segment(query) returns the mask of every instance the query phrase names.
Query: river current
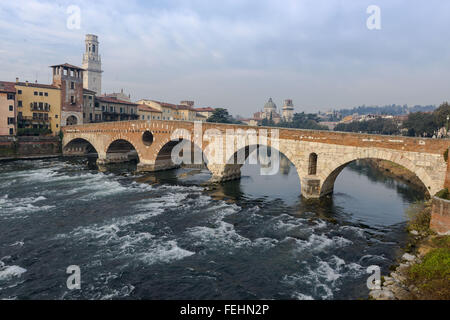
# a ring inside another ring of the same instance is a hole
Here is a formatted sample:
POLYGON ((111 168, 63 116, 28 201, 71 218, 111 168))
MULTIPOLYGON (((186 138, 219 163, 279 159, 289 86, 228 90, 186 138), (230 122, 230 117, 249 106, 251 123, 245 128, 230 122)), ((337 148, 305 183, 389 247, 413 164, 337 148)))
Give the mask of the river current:
POLYGON ((378 265, 385 274, 399 255, 406 239, 404 210, 414 201, 422 198, 420 192, 380 173, 364 163, 353 163, 337 177, 334 195, 319 201, 308 201, 300 197, 300 183, 294 168, 289 165, 275 176, 259 176, 259 166, 245 165, 242 170, 242 179, 215 186, 208 185, 209 172, 204 169, 182 169, 150 174, 135 174, 132 168, 122 166, 102 174, 84 158, 4 162, 0 163, 0 299, 352 299, 367 298, 367 266, 378 265), (81 290, 69 290, 66 285, 67 277, 66 268, 75 264, 81 269, 81 290))

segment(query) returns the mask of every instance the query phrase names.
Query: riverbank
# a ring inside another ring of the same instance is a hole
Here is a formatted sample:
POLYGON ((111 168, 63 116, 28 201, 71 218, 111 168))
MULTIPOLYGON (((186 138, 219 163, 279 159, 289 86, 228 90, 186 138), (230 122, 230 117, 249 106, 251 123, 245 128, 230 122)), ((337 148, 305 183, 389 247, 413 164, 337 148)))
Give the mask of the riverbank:
POLYGON ((422 204, 417 202, 407 213, 411 216, 408 224, 409 240, 405 249, 406 253, 402 257, 397 265, 392 266, 392 272, 387 276, 382 277, 381 282, 381 288, 370 291, 369 298, 377 300, 450 300, 450 236, 441 236, 437 235, 429 228, 431 216, 432 205, 431 201, 422 204), (423 206, 419 211, 417 206, 423 206))
POLYGON ((424 192, 427 192, 426 188, 420 180, 414 173, 407 169, 402 166, 390 161, 378 159, 366 159, 365 161, 374 168, 383 172, 383 174, 389 177, 398 179, 406 184, 411 186, 424 192))

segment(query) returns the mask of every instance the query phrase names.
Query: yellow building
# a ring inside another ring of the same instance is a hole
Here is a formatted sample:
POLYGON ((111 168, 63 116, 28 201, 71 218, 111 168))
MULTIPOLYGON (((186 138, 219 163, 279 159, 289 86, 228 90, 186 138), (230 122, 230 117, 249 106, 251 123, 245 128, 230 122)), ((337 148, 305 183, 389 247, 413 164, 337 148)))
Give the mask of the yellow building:
POLYGON ((15 110, 16 112, 15 104, 15 92, 16 94, 14 83, 10 82, 0 81, 0 136, 7 135, 15 135, 16 131, 15 110))
POLYGON ((178 107, 178 110, 180 114, 180 120, 191 121, 197 121, 197 112, 192 107, 184 105, 180 105, 176 107, 178 107))
POLYGON ((16 81, 15 85, 16 89, 17 111, 17 120, 18 134, 25 129, 50 129, 52 135, 58 135, 60 130, 61 110, 61 91, 57 86, 34 83, 16 81))
POLYGON ((181 120, 182 116, 179 111, 177 107, 177 105, 158 101, 145 99, 140 99, 142 100, 137 101, 137 104, 141 104, 149 106, 158 110, 161 111, 161 120, 181 120))
POLYGON ((204 107, 202 108, 195 108, 195 111, 199 114, 203 116, 207 119, 212 116, 213 112, 214 114, 215 109, 210 107, 204 107))
POLYGON ((148 120, 146 121, 155 120, 161 120, 162 118, 162 112, 156 109, 144 104, 140 104, 139 106, 138 104, 138 111, 139 119, 142 120, 148 120))
MULTIPOLYGON (((193 107, 193 101, 183 101, 178 105, 152 100, 146 99, 142 99, 136 102, 141 105, 146 105, 160 111, 161 113, 161 120, 172 120, 195 121, 206 121, 207 117, 203 114, 197 111, 197 109, 193 107)), ((211 110, 214 111, 214 109, 206 108, 211 110)))

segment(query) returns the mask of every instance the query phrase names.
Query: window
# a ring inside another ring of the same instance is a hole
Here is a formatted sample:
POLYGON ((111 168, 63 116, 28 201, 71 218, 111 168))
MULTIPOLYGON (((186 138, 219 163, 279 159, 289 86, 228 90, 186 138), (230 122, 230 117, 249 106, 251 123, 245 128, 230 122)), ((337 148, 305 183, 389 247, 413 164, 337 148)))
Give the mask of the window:
POLYGON ((58 126, 60 125, 56 124, 56 128, 60 127, 58 126))
POLYGON ((7 94, 7 100, 14 100, 14 94, 7 94))
POLYGON ((92 121, 93 117, 92 118, 92 113, 89 114, 90 121, 92 121))
POLYGON ((309 175, 316 175, 317 171, 317 159, 318 157, 316 153, 311 153, 309 157, 309 161, 308 172, 309 175))
POLYGON ((15 123, 15 119, 12 117, 8 117, 7 121, 8 125, 13 124, 15 123))
POLYGON ((39 102, 39 110, 43 110, 43 103, 41 102, 39 102))
POLYGON ((55 118, 58 118, 58 115, 56 113, 55 118))
POLYGON ((18 102, 18 107, 22 107, 23 105, 22 106, 22 102, 20 99, 18 102))
POLYGON ((38 94, 38 92, 35 91, 34 94, 36 97, 38 94))
POLYGON ((23 114, 22 116, 22 112, 18 112, 18 118, 22 118, 23 114))
POLYGON ((9 129, 9 134, 12 135, 14 134, 14 129, 12 128, 9 129))
POLYGON ((9 111, 13 111, 14 110, 12 105, 9 105, 9 111))
POLYGON ((48 92, 46 92, 45 91, 44 96, 48 96, 48 92))
POLYGON ((75 97, 73 96, 71 96, 71 104, 74 104, 75 102, 75 97))
POLYGON ((22 94, 22 90, 18 90, 18 94, 22 94))
POLYGON ((73 81, 72 81, 70 85, 71 89, 74 89, 75 85, 73 81))
POLYGON ((39 92, 39 96, 43 96, 43 92, 39 92))

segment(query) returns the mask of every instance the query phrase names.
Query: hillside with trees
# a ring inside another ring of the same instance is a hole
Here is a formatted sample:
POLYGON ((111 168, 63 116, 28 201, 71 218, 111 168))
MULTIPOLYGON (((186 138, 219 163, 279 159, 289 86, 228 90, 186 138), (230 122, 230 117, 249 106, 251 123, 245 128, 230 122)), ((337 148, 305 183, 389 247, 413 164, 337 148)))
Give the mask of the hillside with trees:
POLYGON ((445 102, 432 112, 415 112, 409 113, 408 117, 402 124, 394 119, 377 118, 373 120, 363 121, 356 121, 348 123, 341 123, 336 126, 334 130, 336 131, 357 132, 377 134, 382 134, 395 135, 403 133, 409 136, 433 137, 440 129, 444 127, 448 129, 448 122, 447 117, 450 117, 450 105, 446 102, 445 102))
POLYGON ((343 117, 350 115, 356 114, 361 115, 367 115, 371 114, 376 115, 401 115, 416 112, 428 112, 436 110, 436 106, 432 105, 420 106, 422 105, 416 105, 412 107, 408 107, 408 105, 401 105, 391 104, 393 105, 377 106, 366 106, 364 105, 349 109, 343 109, 339 111, 343 117))

